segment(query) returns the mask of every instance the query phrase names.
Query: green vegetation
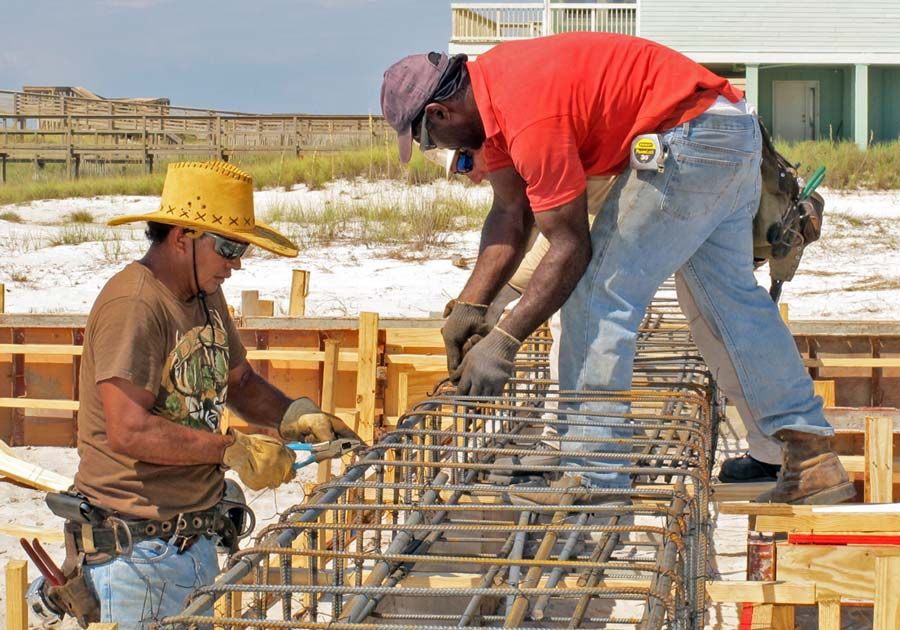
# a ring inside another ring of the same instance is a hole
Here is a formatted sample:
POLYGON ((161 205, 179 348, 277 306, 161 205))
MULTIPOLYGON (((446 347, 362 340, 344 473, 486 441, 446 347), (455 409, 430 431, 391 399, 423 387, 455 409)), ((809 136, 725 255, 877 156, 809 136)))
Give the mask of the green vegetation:
POLYGON ((858 189, 881 190, 900 188, 900 142, 883 143, 870 146, 867 151, 861 151, 853 142, 820 142, 776 143, 777 149, 793 163, 800 163, 800 174, 808 178, 819 165, 826 165, 827 171, 823 186, 833 189, 858 189))
POLYGON ((17 213, 13 211, 8 211, 0 213, 0 220, 1 220, 13 223, 22 223, 23 221, 22 217, 17 213))
MULTIPOLYGON (((233 161, 252 175, 257 189, 284 188, 302 184, 312 189, 322 189, 328 182, 339 179, 394 180, 416 185, 443 179, 443 169, 429 162, 416 150, 409 165, 399 165, 396 146, 392 143, 375 147, 316 152, 297 157, 280 156, 250 157, 233 161)), ((0 186, 0 205, 27 202, 32 200, 111 195, 159 195, 162 189, 166 164, 158 164, 154 175, 143 174, 139 165, 84 165, 80 180, 68 181, 60 165, 51 164, 36 172, 28 164, 12 164, 10 168, 9 183, 0 186)), ((851 142, 819 142, 777 143, 778 148, 792 162, 801 164, 801 174, 808 176, 819 164, 824 164, 828 170, 824 185, 833 189, 900 189, 900 141, 874 145, 864 152, 851 142)))
POLYGON ((94 216, 89 211, 83 210, 79 210, 70 213, 65 217, 66 221, 72 223, 90 224, 94 222, 94 216))
POLYGON ((75 223, 77 224, 63 226, 60 231, 48 239, 48 245, 52 247, 67 245, 78 245, 87 242, 98 242, 113 239, 114 237, 111 231, 103 228, 91 227, 75 223))
MULTIPOLYGON (((320 189, 327 183, 336 179, 363 178, 370 181, 390 179, 416 184, 426 183, 443 177, 443 169, 427 161, 418 151, 409 165, 402 166, 399 162, 396 146, 392 144, 387 147, 353 149, 331 152, 317 152, 298 157, 254 158, 235 160, 234 164, 248 171, 253 176, 255 188, 288 188, 302 183, 312 189, 320 189)), ((34 200, 111 195, 159 195, 162 190, 166 165, 160 164, 153 175, 142 174, 134 168, 109 170, 109 174, 87 176, 77 180, 65 180, 64 171, 47 167, 36 177, 22 165, 10 176, 10 183, 0 186, 0 205, 26 202, 34 200)))
POLYGON ((472 202, 461 192, 442 192, 432 197, 412 195, 396 199, 369 199, 364 202, 340 199, 328 199, 323 208, 311 208, 296 204, 286 204, 273 206, 266 217, 266 221, 293 224, 288 229, 290 236, 302 246, 326 244, 347 240, 368 244, 411 244, 412 251, 421 251, 426 247, 443 243, 452 232, 474 229, 481 225, 489 209, 489 203, 472 202))

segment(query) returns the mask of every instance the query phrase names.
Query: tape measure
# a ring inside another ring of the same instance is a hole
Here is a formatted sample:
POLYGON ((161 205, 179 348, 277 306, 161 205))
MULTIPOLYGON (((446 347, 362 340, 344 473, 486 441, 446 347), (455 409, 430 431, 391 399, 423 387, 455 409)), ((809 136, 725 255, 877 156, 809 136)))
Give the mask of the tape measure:
POLYGON ((659 172, 664 172, 664 164, 667 150, 659 134, 643 134, 635 137, 632 143, 630 155, 630 165, 632 169, 639 170, 656 170, 659 172))

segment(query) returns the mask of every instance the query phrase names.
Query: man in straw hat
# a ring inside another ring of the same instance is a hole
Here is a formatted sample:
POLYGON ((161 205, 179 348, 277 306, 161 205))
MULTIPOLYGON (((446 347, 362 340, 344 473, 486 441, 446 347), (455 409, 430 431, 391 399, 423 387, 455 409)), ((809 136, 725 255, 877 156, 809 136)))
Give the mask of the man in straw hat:
POLYGON ((245 522, 242 503, 226 496, 225 469, 230 468, 252 489, 275 488, 293 478, 294 455, 281 441, 321 442, 355 435, 339 418, 323 412, 308 398, 291 399, 252 370, 220 287, 242 265, 241 257, 251 245, 290 258, 299 253, 292 241, 255 219, 251 176, 224 162, 186 162, 169 166, 159 209, 149 214, 113 218, 111 225, 146 221, 150 246, 143 258, 126 266, 107 282, 94 304, 87 322, 81 368, 78 434, 79 467, 74 487, 91 512, 90 524, 67 523, 67 553, 97 599, 102 622, 118 622, 120 628, 137 629, 182 610, 191 591, 212 582, 218 571, 216 545, 222 537, 233 550, 245 522), (222 436, 219 424, 225 405, 250 422, 276 428, 282 440, 232 431, 222 436))
MULTIPOLYGON (((384 116, 398 134, 401 161, 409 160, 414 140, 423 148, 482 149, 495 199, 483 229, 479 260, 443 327, 450 368, 461 394, 499 396, 514 369, 513 360, 523 340, 561 306, 560 388, 568 390, 629 390, 638 328, 648 302, 664 279, 680 270, 703 318, 724 342, 749 408, 761 431, 783 446, 783 464, 775 489, 758 500, 799 503, 832 503, 850 498, 856 493, 829 442, 833 432, 777 308, 753 276, 752 222, 760 197, 761 132, 754 112, 729 82, 671 49, 641 38, 604 33, 573 33, 500 44, 470 63, 464 55, 426 54, 408 56, 386 70, 381 97, 384 116), (531 225, 535 224, 550 244, 516 308, 464 353, 471 335, 482 327, 487 307, 518 266, 531 225), (588 177, 619 174, 591 227, 587 226, 588 177)), ((622 459, 597 457, 562 457, 571 470, 557 485, 586 500, 598 495, 591 488, 628 489, 630 476, 617 470, 622 459)), ((562 439, 565 451, 626 450, 630 429, 582 424, 562 439)), ((630 410, 623 402, 586 401, 570 405, 573 409, 619 417, 630 410)), ((557 492, 541 495, 557 502, 557 492)))

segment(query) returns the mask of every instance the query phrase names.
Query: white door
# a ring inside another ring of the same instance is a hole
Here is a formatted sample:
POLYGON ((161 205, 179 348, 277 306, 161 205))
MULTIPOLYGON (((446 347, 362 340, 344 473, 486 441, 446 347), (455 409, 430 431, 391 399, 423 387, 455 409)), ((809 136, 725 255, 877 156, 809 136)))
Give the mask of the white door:
POLYGON ((776 136, 789 141, 816 140, 819 120, 818 106, 819 81, 774 81, 773 91, 774 95, 773 129, 776 136))

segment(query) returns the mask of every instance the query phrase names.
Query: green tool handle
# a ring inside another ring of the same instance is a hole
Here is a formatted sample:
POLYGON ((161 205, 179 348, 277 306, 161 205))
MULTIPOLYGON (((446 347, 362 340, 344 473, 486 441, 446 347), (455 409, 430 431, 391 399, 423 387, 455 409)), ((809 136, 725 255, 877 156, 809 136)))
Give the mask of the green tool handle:
POLYGON ((802 201, 808 198, 816 189, 820 185, 824 178, 826 170, 826 167, 822 164, 814 173, 803 189, 799 197, 799 201, 802 201))

